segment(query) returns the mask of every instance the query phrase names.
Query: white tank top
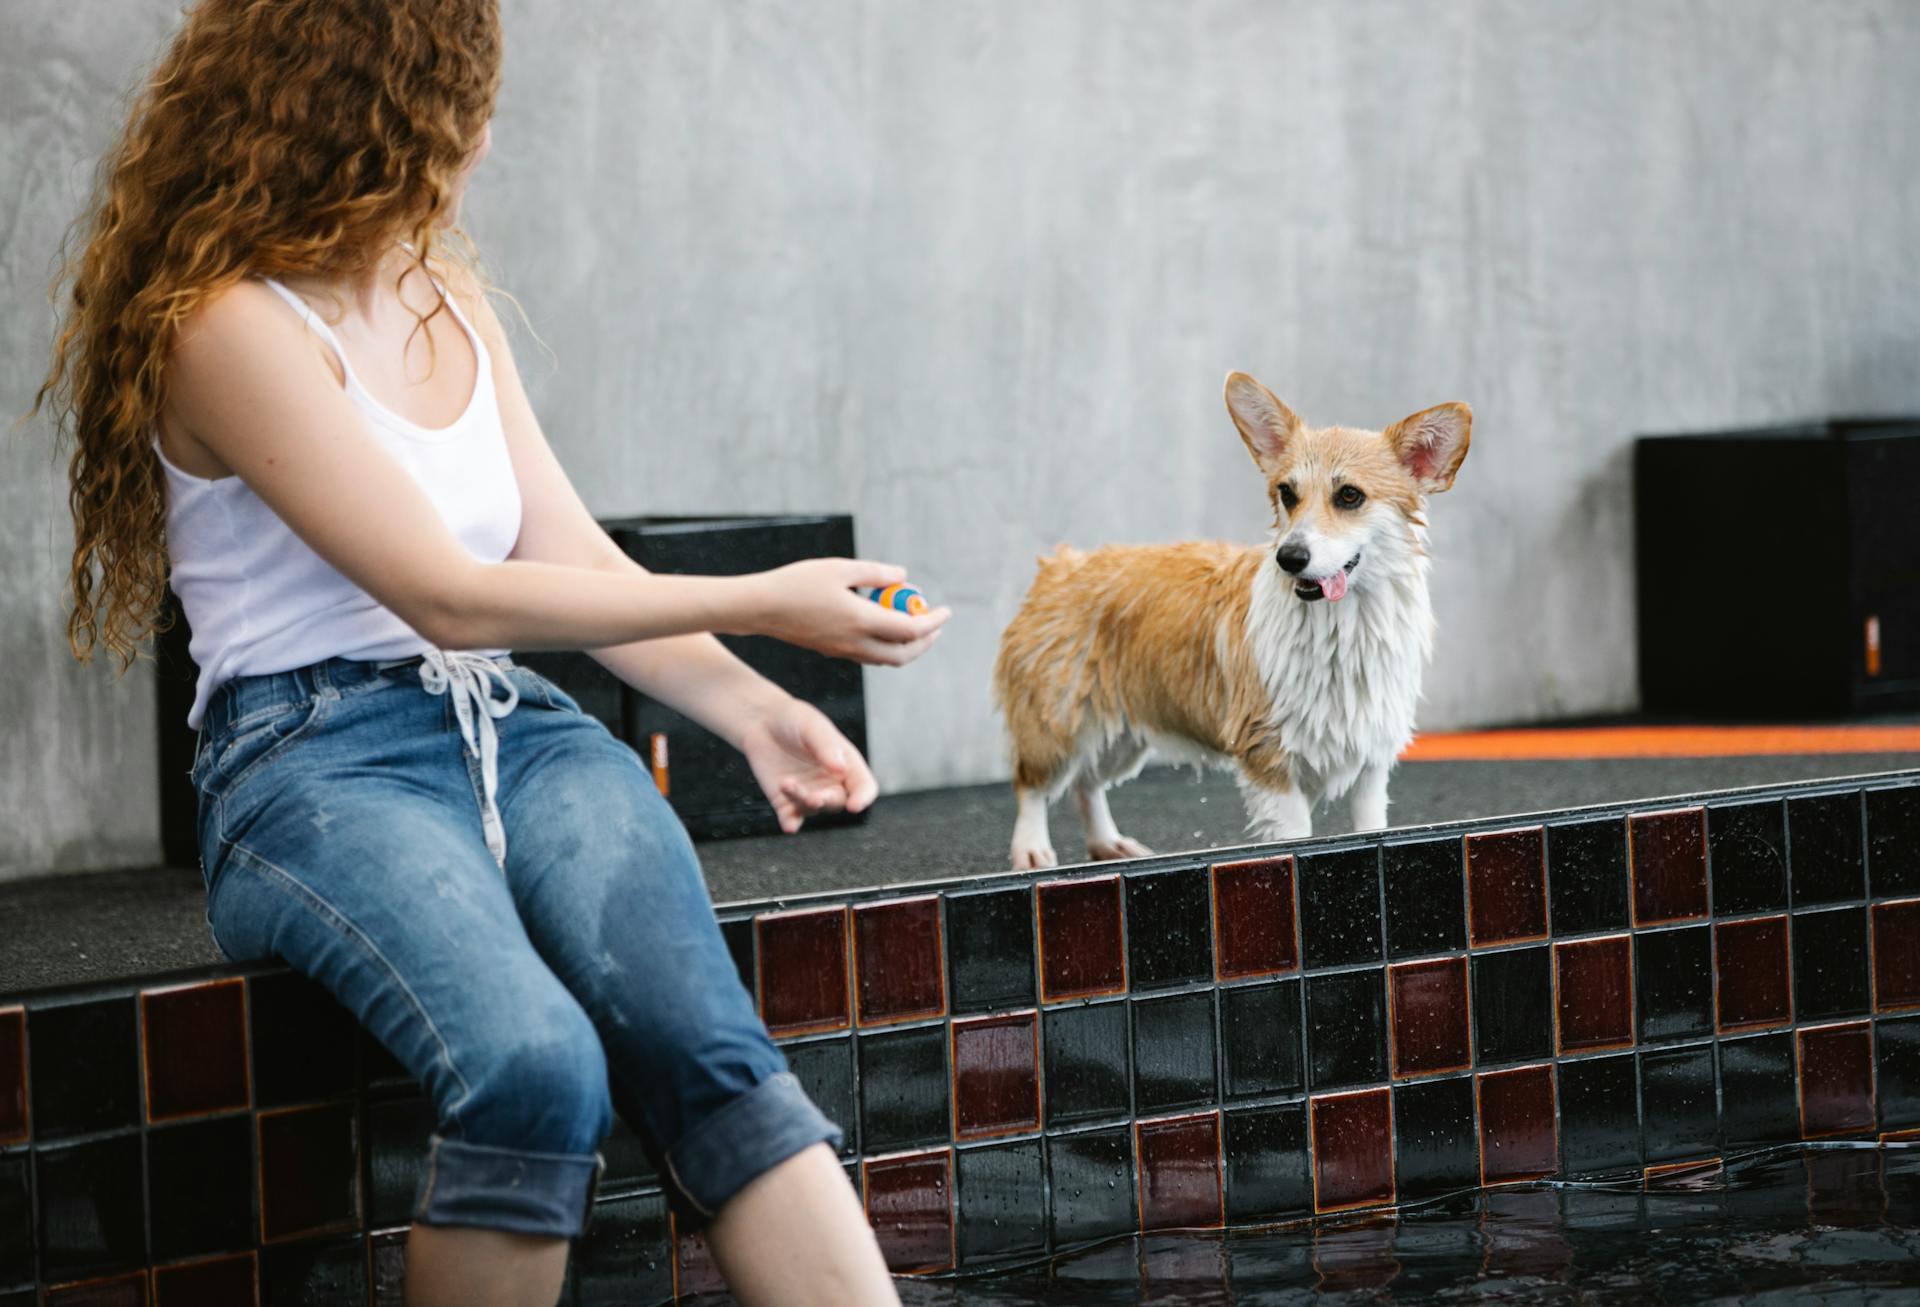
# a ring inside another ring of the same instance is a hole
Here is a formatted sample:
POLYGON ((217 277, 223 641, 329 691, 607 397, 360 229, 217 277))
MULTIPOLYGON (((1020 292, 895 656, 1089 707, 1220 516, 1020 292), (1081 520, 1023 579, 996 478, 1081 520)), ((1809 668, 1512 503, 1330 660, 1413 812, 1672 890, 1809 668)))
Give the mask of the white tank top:
MULTIPOLYGON (((375 660, 413 657, 434 647, 400 618, 310 550, 237 475, 207 481, 169 463, 155 440, 167 481, 167 534, 172 584, 192 629, 189 649, 199 673, 188 725, 198 730, 213 690, 231 678, 292 670, 334 657, 375 660)), ((476 559, 489 564, 506 560, 518 538, 522 502, 509 458, 487 349, 449 295, 447 305, 474 348, 478 373, 468 405, 451 426, 424 428, 387 409, 360 383, 335 332, 299 296, 270 278, 266 281, 334 351, 345 377, 345 391, 378 441, 413 476, 457 538, 476 559)))

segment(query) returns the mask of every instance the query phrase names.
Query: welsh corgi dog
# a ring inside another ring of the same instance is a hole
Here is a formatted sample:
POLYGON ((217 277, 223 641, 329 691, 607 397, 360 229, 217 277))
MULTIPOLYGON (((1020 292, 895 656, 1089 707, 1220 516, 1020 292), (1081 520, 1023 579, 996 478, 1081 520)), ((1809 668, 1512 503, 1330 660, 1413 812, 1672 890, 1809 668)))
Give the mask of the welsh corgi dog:
POLYGON ((1348 795, 1355 829, 1384 827, 1390 768, 1413 735, 1416 704, 1433 637, 1424 515, 1428 496, 1449 489, 1469 449, 1472 411, 1462 402, 1429 407, 1379 432, 1340 426, 1311 428, 1254 377, 1234 371, 1225 382, 1226 407, 1264 481, 1275 519, 1271 544, 1252 546, 1200 542, 1077 551, 1066 546, 1040 561, 1038 576, 1002 639, 994 671, 995 693, 1010 732, 1018 809, 1010 852, 1016 870, 1056 866, 1048 822, 1049 803, 1073 789, 1092 860, 1145 856, 1151 850, 1117 830, 1106 790, 1137 775, 1150 756, 1233 770, 1255 840, 1305 838, 1316 802, 1348 795))

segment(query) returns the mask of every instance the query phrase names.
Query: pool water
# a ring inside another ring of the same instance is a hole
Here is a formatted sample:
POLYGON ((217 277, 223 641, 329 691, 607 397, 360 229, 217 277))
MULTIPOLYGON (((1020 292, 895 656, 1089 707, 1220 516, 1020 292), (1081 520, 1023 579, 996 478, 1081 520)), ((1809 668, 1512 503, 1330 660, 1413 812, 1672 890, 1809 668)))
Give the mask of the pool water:
POLYGON ((1630 1184, 1545 1184, 1469 1193, 1388 1214, 1259 1229, 1129 1239, 1005 1272, 900 1282, 906 1307, 1019 1307, 1026 1304, 1227 1306, 1304 1303, 1574 1302, 1578 1303, 1920 1303, 1920 1144, 1789 1147, 1731 1162, 1723 1169, 1670 1178, 1646 1189, 1630 1184))

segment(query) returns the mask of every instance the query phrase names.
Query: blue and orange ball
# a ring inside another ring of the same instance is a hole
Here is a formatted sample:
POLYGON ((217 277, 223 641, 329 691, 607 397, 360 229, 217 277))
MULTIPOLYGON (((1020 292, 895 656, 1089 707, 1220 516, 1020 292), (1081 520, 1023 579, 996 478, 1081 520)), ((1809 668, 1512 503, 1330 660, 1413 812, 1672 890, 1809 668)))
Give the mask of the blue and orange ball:
POLYGON ((884 607, 913 616, 923 615, 928 611, 929 606, 922 592, 911 585, 902 583, 878 588, 867 588, 860 590, 863 595, 884 607))

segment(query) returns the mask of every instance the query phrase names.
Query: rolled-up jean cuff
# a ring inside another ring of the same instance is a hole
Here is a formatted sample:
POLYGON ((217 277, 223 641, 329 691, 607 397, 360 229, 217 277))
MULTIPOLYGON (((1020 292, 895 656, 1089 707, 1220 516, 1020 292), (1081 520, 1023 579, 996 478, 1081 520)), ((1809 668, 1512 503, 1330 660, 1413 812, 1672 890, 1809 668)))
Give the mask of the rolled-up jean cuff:
POLYGON ((819 1111, 791 1072, 778 1072, 726 1105, 681 1138, 666 1154, 673 1181, 696 1209, 710 1218, 737 1192, 762 1173, 816 1143, 826 1142, 837 1149, 843 1138, 842 1130, 819 1111))
POLYGON ((429 1226, 461 1226, 538 1236, 571 1238, 583 1233, 603 1162, 599 1154, 574 1155, 538 1153, 486 1146, 434 1135, 414 1214, 416 1220, 429 1226))

